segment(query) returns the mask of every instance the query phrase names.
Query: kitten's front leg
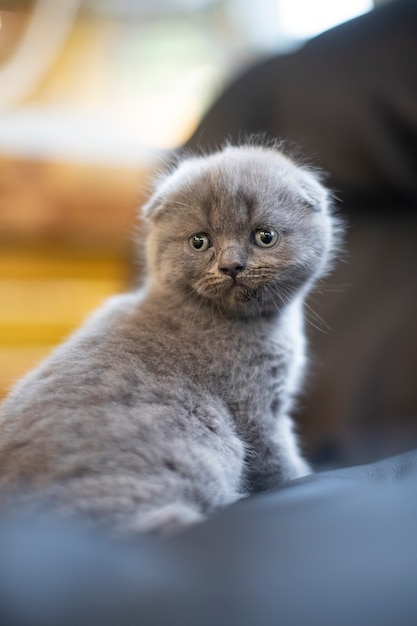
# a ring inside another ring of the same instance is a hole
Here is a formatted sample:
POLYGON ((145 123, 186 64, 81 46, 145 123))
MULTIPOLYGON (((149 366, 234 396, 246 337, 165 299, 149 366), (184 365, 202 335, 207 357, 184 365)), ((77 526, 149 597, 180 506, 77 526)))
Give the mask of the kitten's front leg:
POLYGON ((293 430, 293 421, 286 415, 282 415, 275 424, 274 431, 258 436, 252 448, 253 457, 250 461, 250 468, 247 476, 250 492, 257 492, 279 487, 290 481, 312 473, 312 469, 307 462, 301 455, 296 436, 293 430))

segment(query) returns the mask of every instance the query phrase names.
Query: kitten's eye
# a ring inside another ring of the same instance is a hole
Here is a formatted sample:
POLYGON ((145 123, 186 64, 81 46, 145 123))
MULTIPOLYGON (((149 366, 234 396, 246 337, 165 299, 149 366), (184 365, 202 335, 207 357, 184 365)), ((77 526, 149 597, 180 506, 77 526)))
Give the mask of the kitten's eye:
POLYGON ((263 229, 257 229, 254 234, 254 241, 257 246, 264 248, 270 248, 274 246, 277 242, 279 238, 278 234, 275 230, 267 228, 263 229))
POLYGON ((207 250, 211 245, 210 239, 205 234, 199 233, 189 238, 189 244, 192 249, 199 252, 203 252, 207 250))

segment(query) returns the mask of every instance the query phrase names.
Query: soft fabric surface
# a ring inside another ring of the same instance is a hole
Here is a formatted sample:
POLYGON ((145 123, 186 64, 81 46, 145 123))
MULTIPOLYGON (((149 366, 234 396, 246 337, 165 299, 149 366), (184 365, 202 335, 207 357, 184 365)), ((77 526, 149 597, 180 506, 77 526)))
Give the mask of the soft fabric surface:
POLYGON ((119 544, 50 519, 28 519, 22 514, 3 517, 0 527, 0 623, 9 626, 126 625, 185 626, 234 625, 261 626, 273 624, 332 626, 347 625, 409 626, 417 622, 417 538, 417 455, 415 451, 371 465, 326 472, 295 482, 284 489, 257 495, 224 510, 203 524, 191 528, 166 541, 143 537, 133 544, 119 544))

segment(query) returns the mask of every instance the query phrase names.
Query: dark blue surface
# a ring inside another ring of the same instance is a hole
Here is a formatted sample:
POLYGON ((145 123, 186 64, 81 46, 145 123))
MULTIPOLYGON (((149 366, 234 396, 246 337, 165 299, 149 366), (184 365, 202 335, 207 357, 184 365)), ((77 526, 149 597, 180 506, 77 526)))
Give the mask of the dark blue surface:
POLYGON ((331 626, 340 625, 410 626, 417 623, 417 451, 372 465, 319 474, 297 482, 284 489, 257 495, 230 507, 203 524, 191 528, 171 539, 140 538, 135 542, 122 544, 49 518, 28 518, 22 513, 3 517, 0 527, 0 624, 10 626, 149 625, 192 626, 225 625, 265 626, 270 624, 331 626))

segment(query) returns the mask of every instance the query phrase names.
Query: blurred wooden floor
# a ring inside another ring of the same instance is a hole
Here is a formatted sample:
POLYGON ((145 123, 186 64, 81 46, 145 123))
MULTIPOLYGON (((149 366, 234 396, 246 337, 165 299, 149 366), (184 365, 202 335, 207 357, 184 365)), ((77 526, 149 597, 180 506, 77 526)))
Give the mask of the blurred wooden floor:
POLYGON ((110 295, 127 289, 131 283, 135 264, 133 234, 138 224, 136 213, 143 199, 142 192, 149 173, 144 171, 69 164, 0 159, 0 397, 6 393, 14 381, 50 352, 52 348, 77 327, 88 314, 110 295))

